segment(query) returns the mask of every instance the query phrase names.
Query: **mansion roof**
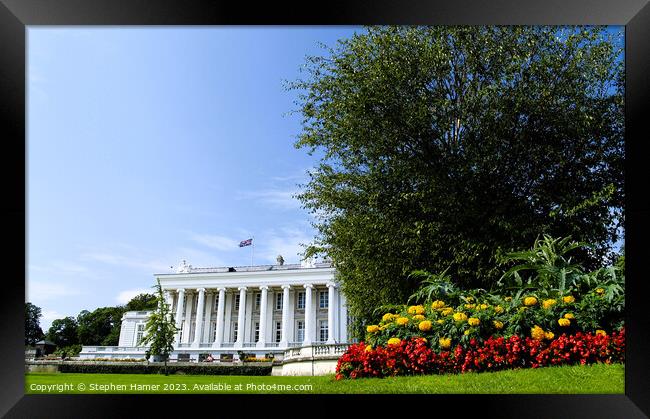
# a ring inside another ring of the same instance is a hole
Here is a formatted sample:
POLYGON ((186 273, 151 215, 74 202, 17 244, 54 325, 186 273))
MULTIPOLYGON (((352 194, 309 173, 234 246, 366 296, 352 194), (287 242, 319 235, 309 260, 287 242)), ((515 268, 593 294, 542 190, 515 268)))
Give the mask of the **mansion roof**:
POLYGON ((307 270, 332 267, 332 263, 328 261, 325 262, 315 263, 304 264, 306 263, 299 264, 269 265, 238 266, 232 267, 193 267, 190 265, 183 265, 178 269, 176 273, 168 273, 156 274, 156 276, 161 275, 173 275, 181 273, 218 273, 241 272, 283 271, 296 270, 307 270))

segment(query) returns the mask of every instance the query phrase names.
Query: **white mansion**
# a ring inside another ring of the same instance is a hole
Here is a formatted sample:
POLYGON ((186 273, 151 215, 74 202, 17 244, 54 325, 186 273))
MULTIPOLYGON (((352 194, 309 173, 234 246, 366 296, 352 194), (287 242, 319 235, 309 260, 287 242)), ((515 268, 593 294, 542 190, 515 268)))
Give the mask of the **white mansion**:
MULTIPOLYGON (((204 359, 209 355, 216 360, 237 358, 239 353, 264 357, 270 354, 282 354, 291 348, 306 347, 322 344, 339 344, 348 342, 347 326, 348 322, 346 301, 334 278, 334 269, 330 263, 304 262, 300 264, 215 268, 194 268, 184 262, 175 273, 153 275, 160 282, 167 301, 170 305, 179 330, 171 360, 204 359)), ((147 348, 138 346, 149 312, 130 312, 124 313, 118 347, 97 347, 83 346, 80 358, 143 358, 147 348)))

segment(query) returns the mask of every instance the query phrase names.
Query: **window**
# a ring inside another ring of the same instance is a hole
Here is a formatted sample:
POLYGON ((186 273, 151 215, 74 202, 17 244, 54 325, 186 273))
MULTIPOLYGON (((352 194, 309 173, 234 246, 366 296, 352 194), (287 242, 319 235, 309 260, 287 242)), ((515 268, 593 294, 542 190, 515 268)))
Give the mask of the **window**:
POLYGON ((134 346, 140 346, 140 342, 143 337, 144 329, 145 325, 143 324, 137 324, 137 327, 136 332, 137 330, 136 339, 136 345, 134 346))
POLYGON ((233 322, 233 341, 237 341, 238 333, 238 322, 233 322))
POLYGON ((275 333, 275 342, 279 342, 281 341, 282 325, 281 321, 276 321, 275 324, 276 328, 275 333))
POLYGON ((304 321, 300 320, 296 322, 296 341, 299 342, 303 342, 304 340, 304 325, 305 325, 304 321))
POLYGON ((216 339, 216 321, 212 321, 211 324, 211 330, 210 334, 212 338, 211 337, 211 342, 214 342, 216 339))
POLYGON ((235 303, 234 310, 238 311, 239 309, 240 296, 241 295, 237 294, 235 296, 235 303))
POLYGON ((283 294, 281 293, 276 293, 276 300, 275 309, 278 310, 282 310, 283 304, 283 294))
POLYGON ((329 296, 327 291, 320 291, 319 294, 319 306, 321 309, 326 308, 328 308, 328 302, 329 304, 328 298, 329 296))
POLYGON ((319 325, 319 337, 321 342, 324 342, 328 340, 328 321, 326 320, 320 320, 319 325))
POLYGON ((255 296, 255 310, 259 310, 260 309, 261 299, 261 295, 260 293, 256 293, 255 296))
POLYGON ((219 299, 219 294, 217 293, 215 297, 213 307, 213 311, 217 311, 218 307, 219 299))
POLYGON ((298 292, 297 297, 297 309, 305 309, 305 292, 298 292))
POLYGON ((254 335, 254 342, 258 342, 259 340, 259 327, 260 323, 259 322, 255 322, 254 335))

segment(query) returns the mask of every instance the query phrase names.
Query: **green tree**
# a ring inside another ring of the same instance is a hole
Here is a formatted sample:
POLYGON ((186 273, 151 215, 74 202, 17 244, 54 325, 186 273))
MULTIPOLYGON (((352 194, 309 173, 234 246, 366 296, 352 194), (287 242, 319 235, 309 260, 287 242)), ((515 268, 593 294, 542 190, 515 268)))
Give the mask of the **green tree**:
POLYGON ((47 339, 53 342, 59 348, 75 345, 79 343, 77 332, 77 320, 73 317, 69 316, 69 317, 54 320, 47 333, 47 339))
POLYGON ((416 269, 448 273, 461 287, 489 287, 504 271, 497 263, 500 255, 526 246, 542 233, 595 244, 594 248, 577 250, 576 259, 588 269, 595 268, 609 251, 624 218, 623 164, 624 144, 622 42, 601 27, 443 27, 373 27, 339 42, 320 57, 308 57, 305 76, 287 86, 299 91, 298 105, 304 124, 295 146, 323 157, 298 197, 315 218, 317 236, 305 255, 325 254, 333 260, 358 327, 381 304, 403 303, 418 287, 418 281, 407 278, 416 269))
POLYGON ((77 322, 78 326, 77 330, 79 342, 84 345, 92 345, 113 346, 118 344, 122 317, 124 312, 124 307, 106 307, 98 308, 91 312, 84 310, 77 315, 77 322))
POLYGON ((149 345, 148 353, 156 358, 161 358, 164 362, 164 372, 167 376, 167 363, 169 356, 174 349, 173 345, 175 340, 175 335, 178 329, 175 324, 174 315, 171 310, 169 304, 166 303, 159 280, 158 281, 156 287, 156 308, 149 317, 146 324, 144 333, 139 345, 149 345))
POLYGON ((157 300, 155 294, 144 293, 136 296, 129 301, 124 308, 125 311, 144 311, 155 310, 157 305, 157 300))
POLYGON ((40 326, 41 308, 29 302, 25 302, 25 345, 34 345, 38 341, 43 338, 44 334, 40 326))

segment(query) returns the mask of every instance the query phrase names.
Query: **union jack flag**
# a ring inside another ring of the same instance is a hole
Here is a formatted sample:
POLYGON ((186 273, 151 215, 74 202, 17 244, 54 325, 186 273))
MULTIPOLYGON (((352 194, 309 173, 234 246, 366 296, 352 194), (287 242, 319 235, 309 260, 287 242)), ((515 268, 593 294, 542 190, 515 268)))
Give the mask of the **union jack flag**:
POLYGON ((252 238, 250 239, 244 240, 239 243, 239 247, 243 247, 252 245, 252 238))

